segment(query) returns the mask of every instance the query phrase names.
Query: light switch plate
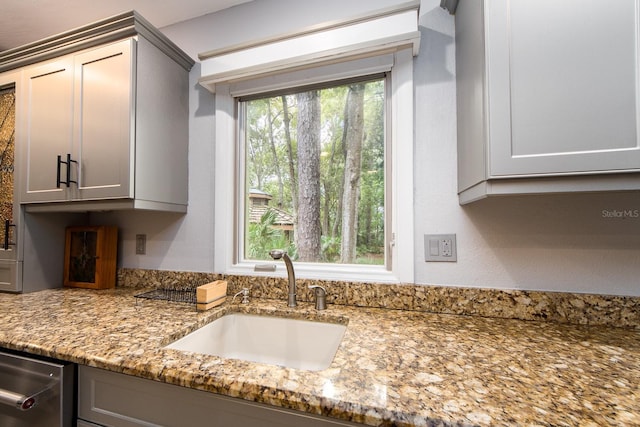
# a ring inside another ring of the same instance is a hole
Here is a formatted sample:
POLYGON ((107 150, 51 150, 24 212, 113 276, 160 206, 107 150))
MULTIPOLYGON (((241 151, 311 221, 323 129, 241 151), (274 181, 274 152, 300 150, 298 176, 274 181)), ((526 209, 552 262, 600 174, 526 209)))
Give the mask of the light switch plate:
POLYGON ((425 262, 457 262, 457 255, 456 234, 424 234, 425 258, 425 262))

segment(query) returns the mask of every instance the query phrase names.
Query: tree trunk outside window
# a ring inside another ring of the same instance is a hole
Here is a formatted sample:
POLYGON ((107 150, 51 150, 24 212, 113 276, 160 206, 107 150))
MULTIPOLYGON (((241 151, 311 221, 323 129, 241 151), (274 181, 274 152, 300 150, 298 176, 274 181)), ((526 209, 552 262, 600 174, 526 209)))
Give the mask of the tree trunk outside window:
POLYGON ((298 254, 298 260, 309 262, 320 262, 321 246, 320 203, 320 98, 318 90, 303 93, 297 94, 298 110, 297 135, 298 181, 298 216, 297 233, 295 237, 298 254))
POLYGON ((364 124, 363 113, 364 91, 365 85, 362 83, 350 85, 346 101, 345 132, 346 158, 345 162, 344 177, 342 233, 341 252, 341 263, 354 263, 356 258, 358 219, 358 208, 360 184, 362 155, 362 148, 364 136, 364 124))

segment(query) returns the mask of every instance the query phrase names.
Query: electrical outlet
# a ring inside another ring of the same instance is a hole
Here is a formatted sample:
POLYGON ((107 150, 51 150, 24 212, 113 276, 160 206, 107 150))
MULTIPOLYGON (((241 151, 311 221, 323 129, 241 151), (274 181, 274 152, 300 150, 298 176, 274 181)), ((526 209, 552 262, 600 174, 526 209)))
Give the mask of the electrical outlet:
POLYGON ((136 254, 141 255, 147 254, 146 253, 146 234, 137 234, 136 237, 136 254))
POLYGON ((424 234, 425 256, 425 261, 428 262, 442 261, 447 262, 457 262, 456 234, 424 234))
POLYGON ((439 244, 440 242, 440 252, 443 257, 451 257, 452 255, 452 243, 451 239, 445 238, 441 238, 439 244))

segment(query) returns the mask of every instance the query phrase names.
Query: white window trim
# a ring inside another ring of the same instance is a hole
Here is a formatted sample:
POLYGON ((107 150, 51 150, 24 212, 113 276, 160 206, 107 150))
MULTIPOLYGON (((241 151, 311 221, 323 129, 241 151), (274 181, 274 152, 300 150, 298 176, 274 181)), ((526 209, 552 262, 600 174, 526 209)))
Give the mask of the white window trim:
POLYGON ((306 67, 320 63, 376 53, 384 49, 394 49, 410 45, 414 56, 418 53, 420 41, 420 32, 418 28, 418 12, 421 0, 413 0, 406 3, 400 4, 365 15, 312 27, 295 32, 203 53, 199 55, 202 73, 200 84, 215 94, 218 84, 252 78, 261 75, 286 72, 296 67, 306 67))
MULTIPOLYGON (((359 75, 371 73, 377 67, 383 67, 392 60, 391 83, 391 116, 387 124, 391 127, 391 229, 393 241, 389 242, 392 262, 391 271, 384 266, 307 263, 295 263, 296 276, 301 278, 366 282, 395 283, 413 283, 414 279, 413 150, 414 145, 413 58, 412 49, 408 48, 394 52, 357 60, 362 68, 347 66, 343 63, 332 64, 288 74, 308 83, 322 76, 323 81, 346 77, 355 70, 359 75)), ((236 242, 240 218, 237 212, 239 179, 236 167, 238 163, 237 128, 234 97, 267 87, 275 89, 282 85, 275 76, 268 76, 254 81, 231 84, 224 82, 216 84, 216 110, 214 192, 215 231, 214 242, 214 272, 227 274, 259 276, 270 276, 274 274, 254 271, 255 261, 242 261, 236 242)), ((280 276, 286 276, 283 263, 276 263, 280 276)), ((287 86, 293 86, 289 76, 287 86)))

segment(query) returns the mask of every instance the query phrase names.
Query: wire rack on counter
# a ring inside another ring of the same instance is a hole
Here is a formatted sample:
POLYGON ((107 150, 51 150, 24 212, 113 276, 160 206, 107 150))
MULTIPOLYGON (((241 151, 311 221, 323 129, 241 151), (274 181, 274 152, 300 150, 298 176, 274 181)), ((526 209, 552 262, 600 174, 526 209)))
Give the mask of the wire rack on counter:
POLYGON ((196 288, 192 289, 156 289, 135 295, 136 298, 159 300, 163 300, 172 302, 191 303, 196 304, 196 288))

